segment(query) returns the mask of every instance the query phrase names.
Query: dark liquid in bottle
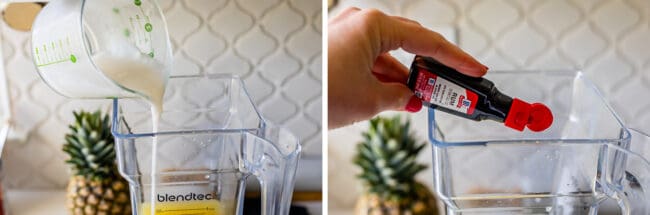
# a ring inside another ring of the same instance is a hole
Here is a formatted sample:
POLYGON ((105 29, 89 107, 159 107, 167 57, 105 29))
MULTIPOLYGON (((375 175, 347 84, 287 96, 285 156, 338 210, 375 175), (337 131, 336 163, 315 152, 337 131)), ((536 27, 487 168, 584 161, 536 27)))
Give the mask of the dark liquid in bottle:
POLYGON ((502 122, 507 126, 521 131, 525 126, 534 131, 542 131, 549 127, 552 121, 552 114, 547 107, 539 103, 529 104, 519 99, 510 97, 498 91, 493 82, 484 78, 467 76, 429 57, 416 56, 411 66, 407 85, 423 102, 426 106, 469 119, 479 121, 487 119, 502 122))

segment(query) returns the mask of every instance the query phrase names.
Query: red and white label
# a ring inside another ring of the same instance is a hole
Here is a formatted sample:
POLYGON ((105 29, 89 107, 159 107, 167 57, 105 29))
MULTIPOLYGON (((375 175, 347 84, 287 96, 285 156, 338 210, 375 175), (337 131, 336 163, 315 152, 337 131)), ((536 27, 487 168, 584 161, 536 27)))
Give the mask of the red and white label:
POLYGON ((437 77, 437 75, 425 70, 419 72, 414 89, 415 95, 426 102, 452 110, 471 115, 474 111, 478 97, 475 93, 464 88, 445 79, 437 77))

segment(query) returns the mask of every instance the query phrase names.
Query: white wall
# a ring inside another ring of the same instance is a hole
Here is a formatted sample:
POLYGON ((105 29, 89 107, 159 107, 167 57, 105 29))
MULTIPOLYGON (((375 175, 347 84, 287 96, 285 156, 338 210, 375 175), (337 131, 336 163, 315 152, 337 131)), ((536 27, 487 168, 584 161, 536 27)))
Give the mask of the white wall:
MULTIPOLYGON (((175 63, 174 74, 234 73, 242 76, 256 103, 267 118, 289 128, 300 137, 304 152, 299 172, 297 189, 320 190, 321 158, 321 40, 322 25, 321 2, 317 0, 268 0, 264 1, 204 0, 160 0, 166 16, 174 49, 175 63)), ((64 134, 67 130, 67 124, 72 121, 72 110, 83 108, 91 110, 101 106, 105 111, 110 105, 108 101, 70 100, 54 93, 40 79, 31 60, 30 33, 15 31, 2 22, 0 28, 4 63, 9 82, 16 129, 2 156, 5 183, 11 188, 64 188, 67 182, 69 172, 63 162, 66 158, 61 149, 64 134), (16 139, 21 131, 25 132, 24 139, 16 139)))
MULTIPOLYGON (((646 0, 529 0, 522 1, 510 0, 412 0, 405 1, 379 0, 362 0, 358 1, 341 1, 329 14, 331 18, 346 7, 355 6, 362 8, 377 8, 390 14, 403 16, 413 19, 430 28, 441 26, 452 26, 456 28, 457 40, 460 47, 475 56, 492 70, 549 69, 582 69, 590 79, 596 83, 611 103, 613 107, 630 126, 646 131, 650 131, 650 111, 650 100, 648 96, 650 92, 650 3, 646 0)), ((350 127, 329 132, 329 208, 351 208, 360 192, 360 185, 354 176, 358 171, 351 163, 355 143, 361 140, 360 133, 367 128, 365 121, 350 127)), ((426 140, 426 111, 411 116, 417 129, 416 133, 421 140, 426 140)), ((430 169, 419 175, 420 179, 429 185, 433 184, 430 169)), ((427 164, 431 163, 430 148, 418 159, 427 164)), ((412 56, 396 53, 405 64, 412 60, 412 56)))

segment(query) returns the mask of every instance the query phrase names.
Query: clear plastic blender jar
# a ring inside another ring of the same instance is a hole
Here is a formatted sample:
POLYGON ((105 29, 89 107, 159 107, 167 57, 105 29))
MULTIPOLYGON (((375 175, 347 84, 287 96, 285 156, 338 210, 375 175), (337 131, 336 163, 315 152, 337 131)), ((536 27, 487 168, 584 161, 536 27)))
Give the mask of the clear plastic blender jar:
POLYGON ((649 182, 650 172, 650 148, 648 140, 636 132, 631 134, 592 83, 587 80, 582 73, 569 71, 503 72, 489 72, 486 77, 494 82, 502 92, 531 101, 539 101, 549 106, 555 116, 551 128, 539 133, 529 131, 519 132, 492 121, 474 122, 429 109, 429 132, 433 150, 434 185, 437 193, 444 202, 447 214, 597 214, 603 202, 613 199, 618 203, 620 214, 650 214, 649 182))
POLYGON ((129 98, 114 100, 113 127, 120 173, 130 183, 133 213, 166 215, 187 214, 205 215, 242 214, 246 179, 253 176, 260 182, 262 198, 262 215, 288 214, 294 183, 296 170, 301 148, 297 138, 287 131, 264 120, 256 109, 239 79, 233 76, 224 75, 217 76, 170 78, 161 119, 157 132, 152 132, 151 113, 147 102, 141 99, 129 98), (205 94, 209 92, 208 96, 200 97, 190 95, 205 94), (152 166, 152 160, 157 163, 152 166))

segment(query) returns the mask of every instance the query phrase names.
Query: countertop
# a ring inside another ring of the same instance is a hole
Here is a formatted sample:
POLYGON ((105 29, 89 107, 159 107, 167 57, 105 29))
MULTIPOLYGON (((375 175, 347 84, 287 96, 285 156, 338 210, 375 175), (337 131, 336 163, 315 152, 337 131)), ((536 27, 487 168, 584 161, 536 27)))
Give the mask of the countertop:
POLYGON ((65 192, 58 190, 45 191, 41 190, 36 191, 26 190, 9 190, 6 194, 6 199, 8 206, 9 214, 14 215, 14 214, 27 215, 40 215, 44 214, 55 215, 69 215, 65 209, 65 192))
MULTIPOLYGON (((65 191, 59 190, 9 190, 7 193, 6 200, 8 205, 9 211, 11 215, 41 215, 45 214, 52 215, 68 215, 65 206, 65 191)), ((293 204, 306 207, 311 214, 316 215, 322 214, 322 202, 298 202, 293 204)))

